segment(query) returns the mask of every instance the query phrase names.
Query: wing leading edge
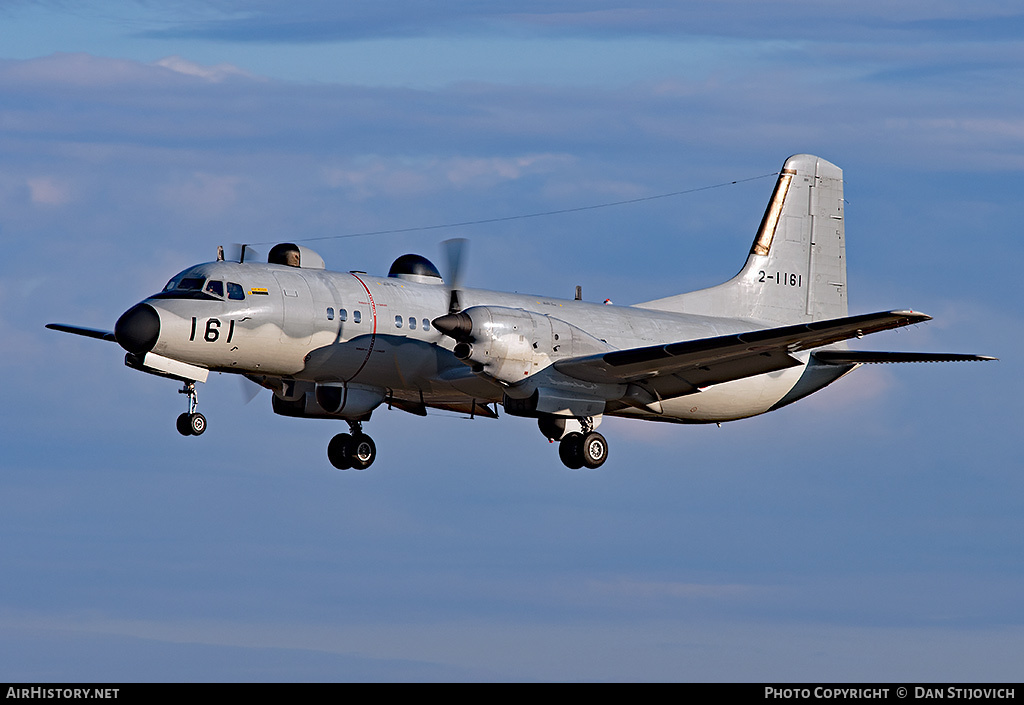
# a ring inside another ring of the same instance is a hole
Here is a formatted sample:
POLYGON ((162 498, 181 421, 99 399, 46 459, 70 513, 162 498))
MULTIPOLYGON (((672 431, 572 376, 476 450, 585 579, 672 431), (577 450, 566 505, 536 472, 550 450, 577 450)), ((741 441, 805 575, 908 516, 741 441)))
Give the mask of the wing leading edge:
MULTIPOLYGON (((664 398, 690 393, 706 386, 780 370, 803 364, 794 353, 873 333, 902 327, 930 320, 931 316, 908 310, 896 310, 752 331, 732 335, 615 351, 559 361, 553 365, 560 372, 574 378, 594 383, 640 383, 664 398)), ((847 351, 823 351, 814 355, 822 362, 838 365, 878 362, 977 360, 994 359, 970 355, 935 355, 923 353, 859 353, 847 351)))

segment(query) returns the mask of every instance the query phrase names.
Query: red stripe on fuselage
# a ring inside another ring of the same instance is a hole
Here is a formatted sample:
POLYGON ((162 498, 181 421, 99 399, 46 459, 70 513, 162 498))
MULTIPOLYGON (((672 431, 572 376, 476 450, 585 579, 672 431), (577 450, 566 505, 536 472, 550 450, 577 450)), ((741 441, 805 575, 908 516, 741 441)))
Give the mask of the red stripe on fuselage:
POLYGON ((367 295, 372 319, 372 324, 370 340, 367 350, 366 356, 362 363, 356 371, 346 382, 351 381, 356 378, 366 365, 369 360, 374 348, 377 325, 377 319, 376 306, 372 294, 366 284, 355 273, 350 274, 359 281, 367 295))

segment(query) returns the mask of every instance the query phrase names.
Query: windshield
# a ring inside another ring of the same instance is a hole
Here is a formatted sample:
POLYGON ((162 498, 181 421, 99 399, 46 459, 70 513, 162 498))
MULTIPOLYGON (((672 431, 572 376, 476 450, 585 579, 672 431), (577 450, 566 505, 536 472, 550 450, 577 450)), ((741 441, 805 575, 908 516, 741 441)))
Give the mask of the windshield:
POLYGON ((204 281, 202 278, 190 277, 185 276, 188 272, 184 272, 171 279, 163 289, 165 293, 176 289, 186 291, 197 291, 202 290, 204 281))
POLYGON ((177 298, 211 300, 223 300, 225 296, 225 288, 229 300, 245 300, 245 295, 242 286, 234 282, 225 282, 213 279, 208 280, 204 277, 190 276, 192 270, 186 270, 170 280, 161 292, 151 297, 166 299, 177 298))
MULTIPOLYGON (((219 300, 219 297, 213 295, 209 285, 206 292, 203 287, 207 280, 203 277, 189 276, 190 270, 177 275, 168 282, 161 293, 156 294, 152 298, 169 299, 173 298, 219 300)), ((219 282, 215 282, 221 286, 221 299, 223 295, 223 285, 219 282)))

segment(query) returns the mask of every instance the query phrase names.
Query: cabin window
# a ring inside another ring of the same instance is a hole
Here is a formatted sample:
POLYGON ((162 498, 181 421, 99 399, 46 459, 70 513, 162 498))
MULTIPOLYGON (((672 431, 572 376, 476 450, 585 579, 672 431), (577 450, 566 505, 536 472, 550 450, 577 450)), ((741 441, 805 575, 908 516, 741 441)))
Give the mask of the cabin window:
POLYGON ((408 320, 409 328, 411 330, 415 330, 417 326, 417 322, 415 318, 411 316, 408 320))
POLYGON ((244 290, 240 284, 232 282, 227 282, 227 289, 229 300, 244 300, 245 298, 244 290))
POLYGON ((429 321, 427 318, 423 318, 422 321, 422 330, 427 331, 431 330, 430 329, 429 321))
POLYGON ((343 308, 338 310, 338 317, 341 322, 347 321, 347 310, 343 308))
POLYGON ((396 314, 395 319, 395 324, 396 328, 402 328, 403 324, 403 321, 402 316, 396 314))
POLYGON ((205 292, 223 299, 224 293, 224 287, 223 282, 220 281, 210 280, 205 288, 205 292))
POLYGON ((353 310, 353 322, 357 324, 361 323, 361 311, 357 310, 353 310))
POLYGON ((326 311, 327 315, 327 320, 332 321, 334 320, 335 312, 333 308, 334 307, 327 307, 326 311))

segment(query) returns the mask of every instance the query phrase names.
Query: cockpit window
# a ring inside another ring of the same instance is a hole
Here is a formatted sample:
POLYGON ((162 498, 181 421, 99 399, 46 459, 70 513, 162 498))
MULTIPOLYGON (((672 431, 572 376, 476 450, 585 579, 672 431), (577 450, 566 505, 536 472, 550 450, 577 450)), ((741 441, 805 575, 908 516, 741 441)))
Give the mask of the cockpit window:
POLYGON ((186 277, 179 275, 170 280, 164 288, 165 293, 176 289, 186 291, 201 291, 205 280, 204 278, 186 277))
POLYGON ((169 281, 162 292, 153 296, 153 298, 172 299, 195 299, 216 300, 223 297, 223 282, 210 282, 204 292, 204 284, 208 283, 204 277, 185 276, 185 273, 181 273, 169 281))
POLYGON ((243 288, 239 283, 216 280, 195 276, 188 276, 190 269, 177 275, 168 282, 161 293, 154 295, 154 298, 173 299, 223 300, 226 292, 228 299, 240 301, 246 298, 243 288))

